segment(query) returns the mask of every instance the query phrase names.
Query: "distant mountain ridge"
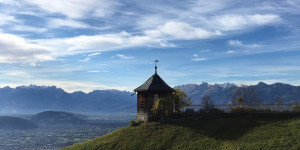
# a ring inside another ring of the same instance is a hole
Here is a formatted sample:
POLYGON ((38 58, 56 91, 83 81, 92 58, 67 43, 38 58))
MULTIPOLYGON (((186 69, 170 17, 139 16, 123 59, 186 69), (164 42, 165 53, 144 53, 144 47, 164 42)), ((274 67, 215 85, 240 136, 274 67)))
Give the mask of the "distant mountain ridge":
MULTIPOLYGON (((200 84, 194 84, 180 85, 173 88, 184 90, 193 101, 194 104, 201 104, 202 102, 202 98, 207 95, 210 95, 212 100, 214 104, 228 104, 230 101, 232 97, 233 93, 233 91, 241 87, 231 83, 219 84, 212 85, 205 82, 204 82, 200 84)), ((254 89, 255 93, 261 102, 270 104, 275 103, 277 99, 282 98, 283 100, 282 104, 283 103, 299 103, 300 101, 300 86, 295 86, 287 84, 279 83, 271 84, 269 85, 262 82, 261 82, 256 85, 246 86, 246 89, 250 89, 250 88, 254 89)))
POLYGON ((89 93, 85 93, 80 91, 71 93, 66 93, 63 89, 52 86, 39 86, 32 85, 28 86, 22 86, 14 88, 8 87, 0 88, 0 113, 35 113, 43 111, 51 110, 58 111, 81 112, 88 112, 117 113, 135 113, 136 100, 136 96, 131 96, 132 92, 115 90, 95 90, 89 93))
MULTIPOLYGON (((136 95, 131 96, 132 92, 115 90, 95 90, 89 93, 86 93, 79 91, 71 93, 66 93, 63 89, 52 86, 39 86, 32 85, 28 86, 22 86, 14 88, 6 87, 0 89, 0 113, 35 113, 52 110, 53 111, 61 111, 85 113, 136 113, 136 95)), ((205 82, 201 84, 189 84, 176 86, 174 87, 185 91, 193 101, 193 104, 202 104, 202 97, 209 94, 214 104, 228 104, 232 96, 234 90, 241 87, 231 83, 217 84, 211 85, 205 82)), ((300 103, 300 86, 296 86, 280 83, 271 84, 269 85, 261 82, 256 85, 247 86, 247 88, 253 88, 262 103, 275 103, 277 99, 282 98, 284 103, 300 103)))

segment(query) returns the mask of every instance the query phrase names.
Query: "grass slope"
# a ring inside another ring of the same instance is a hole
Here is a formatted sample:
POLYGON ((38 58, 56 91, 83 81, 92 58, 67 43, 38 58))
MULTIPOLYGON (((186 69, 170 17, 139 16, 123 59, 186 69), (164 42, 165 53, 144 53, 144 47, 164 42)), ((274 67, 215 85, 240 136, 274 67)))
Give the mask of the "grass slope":
POLYGON ((134 127, 124 127, 108 134, 94 139, 65 148, 63 150, 87 150, 110 149, 150 149, 148 150, 158 149, 235 149, 300 149, 300 117, 287 120, 268 120, 249 117, 250 118, 228 118, 191 122, 183 124, 175 124, 147 123, 134 127))

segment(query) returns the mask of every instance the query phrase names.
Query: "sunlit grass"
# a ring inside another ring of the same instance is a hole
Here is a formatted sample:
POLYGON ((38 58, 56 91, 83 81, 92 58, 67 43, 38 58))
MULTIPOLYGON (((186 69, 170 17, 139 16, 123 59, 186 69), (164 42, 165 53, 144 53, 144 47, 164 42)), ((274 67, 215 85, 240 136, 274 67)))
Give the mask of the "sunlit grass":
POLYGON ((187 123, 175 124, 145 123, 139 126, 131 127, 125 127, 103 136, 66 148, 66 150, 85 149, 93 150, 100 149, 161 149, 296 149, 300 149, 300 117, 287 120, 268 120, 248 117, 246 118, 228 118, 200 121, 196 121, 187 123))

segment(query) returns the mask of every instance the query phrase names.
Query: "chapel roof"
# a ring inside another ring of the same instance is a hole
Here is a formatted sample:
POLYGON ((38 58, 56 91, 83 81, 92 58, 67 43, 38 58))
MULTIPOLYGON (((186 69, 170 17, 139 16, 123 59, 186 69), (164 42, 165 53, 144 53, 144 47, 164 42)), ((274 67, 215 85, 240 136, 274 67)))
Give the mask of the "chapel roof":
POLYGON ((154 74, 144 83, 140 86, 135 89, 134 88, 134 92, 149 91, 158 91, 168 92, 172 92, 176 91, 167 84, 165 82, 157 73, 156 71, 155 74, 154 74))

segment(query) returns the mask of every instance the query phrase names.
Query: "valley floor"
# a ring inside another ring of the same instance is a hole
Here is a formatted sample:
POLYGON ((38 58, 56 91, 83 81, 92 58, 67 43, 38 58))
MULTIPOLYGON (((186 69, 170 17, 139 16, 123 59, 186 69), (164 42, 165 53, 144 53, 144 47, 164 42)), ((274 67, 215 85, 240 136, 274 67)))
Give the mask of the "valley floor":
POLYGON ((53 150, 72 145, 73 144, 82 142, 105 134, 113 131, 119 128, 127 125, 129 123, 119 122, 112 123, 108 123, 110 124, 105 123, 93 125, 40 125, 39 128, 23 130, 0 130, 0 150, 29 150, 40 149, 53 150))

